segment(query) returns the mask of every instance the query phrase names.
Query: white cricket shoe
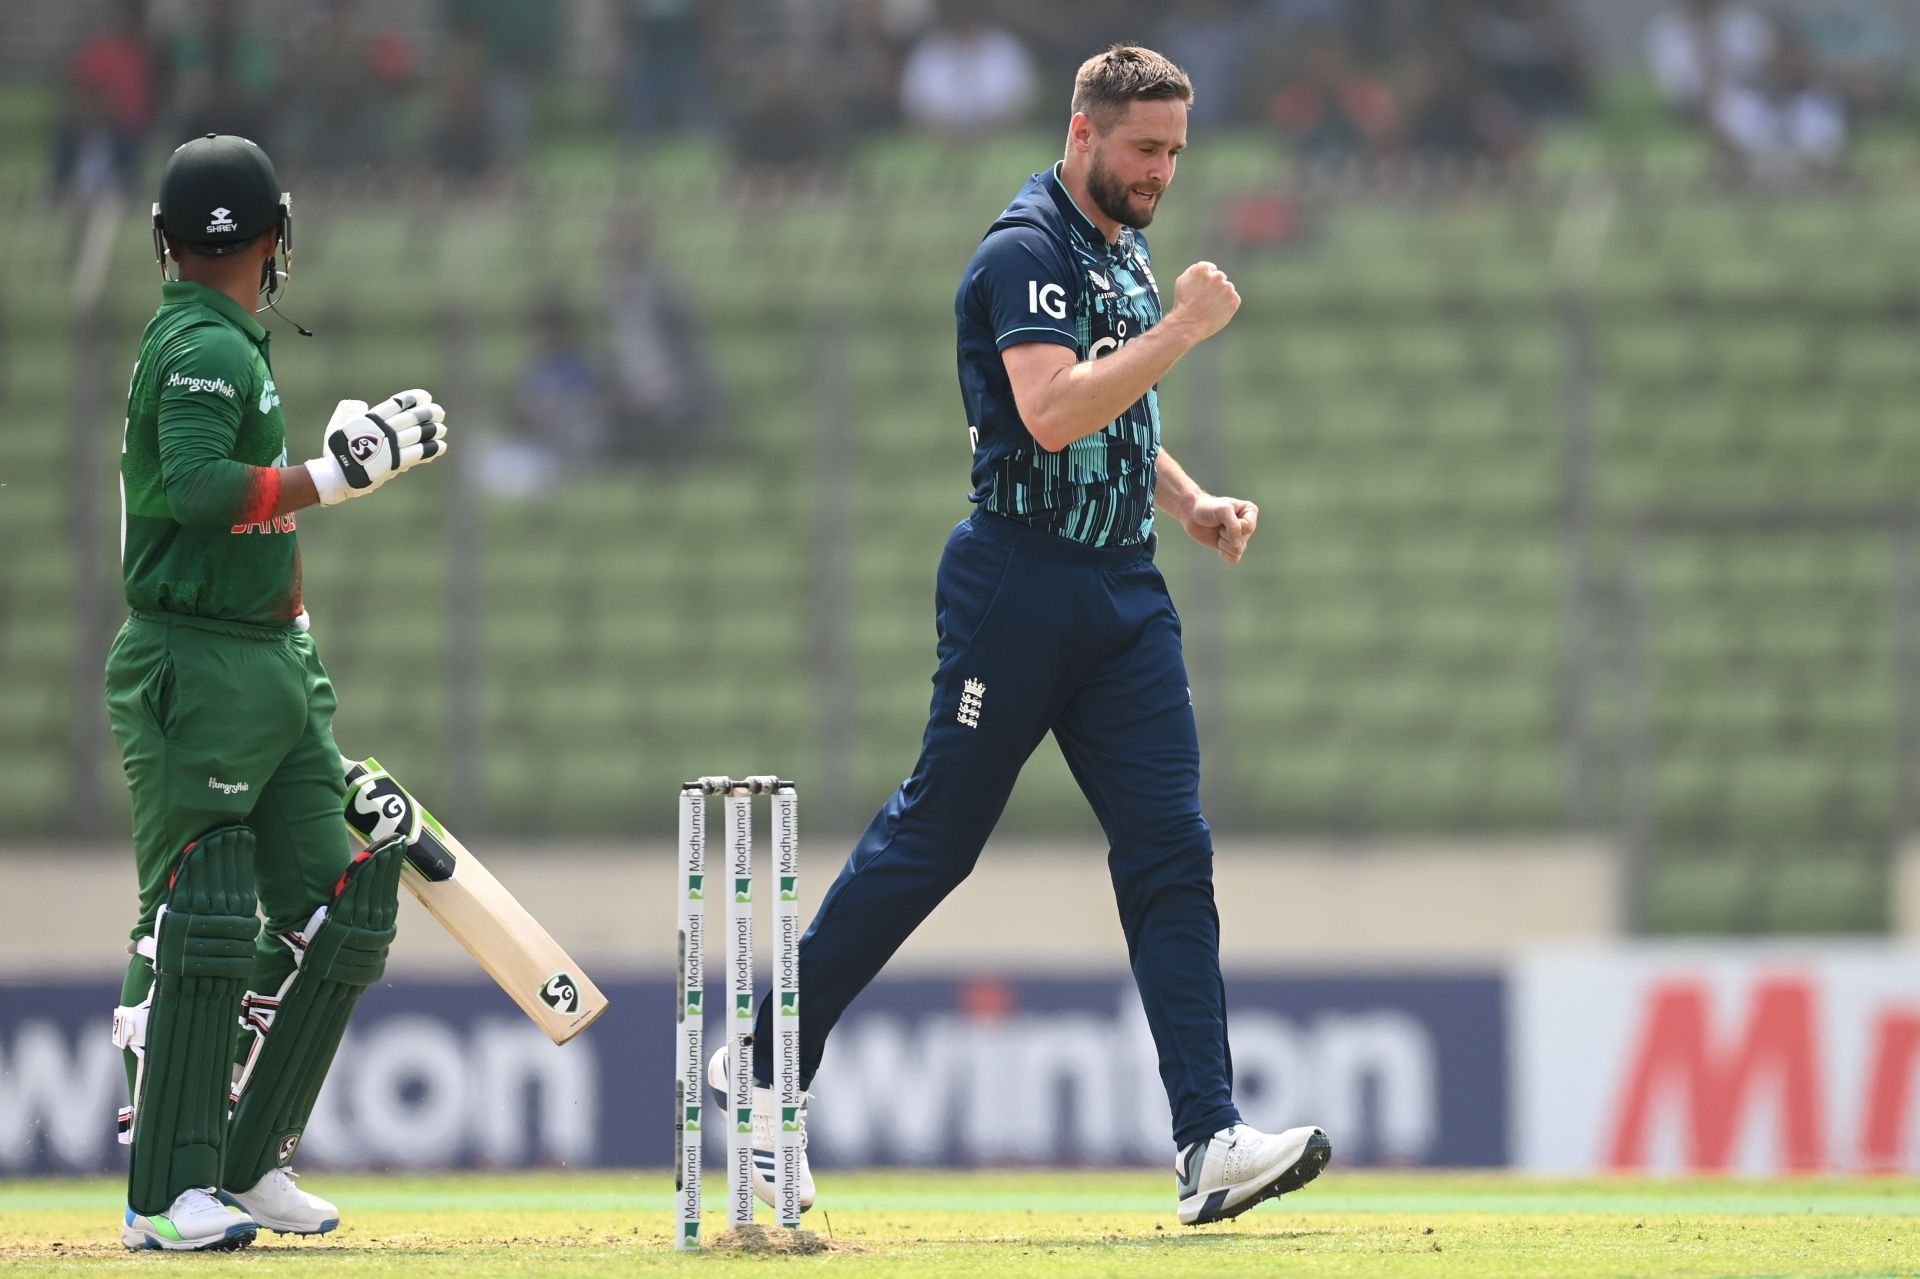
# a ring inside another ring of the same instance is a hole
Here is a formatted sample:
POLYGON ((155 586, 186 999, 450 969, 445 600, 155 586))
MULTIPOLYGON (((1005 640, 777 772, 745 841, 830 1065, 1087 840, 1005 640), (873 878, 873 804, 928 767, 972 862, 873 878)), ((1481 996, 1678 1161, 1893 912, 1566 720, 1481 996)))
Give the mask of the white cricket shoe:
POLYGON ((1277 1134, 1265 1134, 1243 1123, 1219 1131, 1206 1141, 1192 1143, 1175 1158, 1179 1193, 1178 1217, 1183 1224, 1197 1225, 1233 1218, 1261 1202, 1301 1188, 1318 1176, 1331 1158, 1331 1142, 1318 1127, 1296 1127, 1277 1134))
POLYGON ((138 1214, 129 1206, 124 1218, 123 1245, 131 1250, 198 1251, 221 1251, 243 1249, 255 1240, 258 1225, 246 1212, 224 1205, 209 1188, 192 1188, 181 1193, 165 1213, 148 1216, 138 1214))
POLYGON ((273 1168, 248 1191, 221 1191, 221 1200, 243 1210, 261 1227, 283 1234, 310 1235, 327 1233, 339 1225, 339 1210, 331 1203, 299 1188, 296 1174, 286 1168, 273 1168))
MULTIPOLYGON (((753 1135, 752 1154, 757 1175, 754 1179, 754 1193, 763 1202, 775 1207, 776 1134, 779 1128, 779 1105, 775 1090, 756 1084, 753 1090, 753 1135)), ((802 1092, 798 1112, 798 1188, 800 1208, 804 1213, 814 1205, 816 1193, 807 1155, 806 1119, 811 1093, 802 1092)), ((711 1057, 708 1069, 708 1084, 719 1096, 724 1107, 732 1092, 728 1064, 728 1049, 722 1048, 711 1057)))

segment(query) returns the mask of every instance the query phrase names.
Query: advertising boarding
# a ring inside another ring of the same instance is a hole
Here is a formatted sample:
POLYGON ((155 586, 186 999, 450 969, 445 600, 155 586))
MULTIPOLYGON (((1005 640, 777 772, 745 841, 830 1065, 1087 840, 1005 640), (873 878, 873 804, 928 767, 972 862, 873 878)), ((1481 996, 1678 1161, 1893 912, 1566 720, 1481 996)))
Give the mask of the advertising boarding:
MULTIPOLYGON (((815 1086, 809 1151, 817 1166, 1171 1165, 1168 1111, 1149 1034, 1130 976, 878 982, 837 1027, 815 1086)), ((365 995, 302 1148, 302 1166, 364 1168, 669 1166, 672 1152, 674 987, 669 980, 602 980, 612 1007, 576 1041, 557 1048, 485 980, 437 984, 394 980, 365 995)), ((1498 1165, 1508 1160, 1504 985, 1496 975, 1229 977, 1232 1046, 1239 1099, 1249 1121, 1270 1128, 1318 1122, 1337 1134, 1342 1165, 1498 1165)), ((127 1088, 120 1054, 109 1039, 115 982, 0 985, 0 1175, 123 1169, 113 1121, 127 1088)), ((706 1027, 709 1045, 723 1043, 717 1017, 706 1027)), ((710 1124, 711 1157, 719 1158, 720 1124, 710 1124)))
POLYGON ((1920 1171, 1920 954, 1872 944, 1807 946, 1632 947, 1535 954, 1512 970, 1514 1153, 1518 1165, 1543 1172, 1723 1172, 1745 1174, 1920 1171))

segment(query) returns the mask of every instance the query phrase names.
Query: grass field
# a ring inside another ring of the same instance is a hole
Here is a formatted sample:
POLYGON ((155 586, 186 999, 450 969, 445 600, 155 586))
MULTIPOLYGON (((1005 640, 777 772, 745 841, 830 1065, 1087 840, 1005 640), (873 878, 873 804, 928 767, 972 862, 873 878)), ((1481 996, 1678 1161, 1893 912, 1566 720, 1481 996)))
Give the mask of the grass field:
MULTIPOLYGON (((96 1179, 0 1182, 0 1271, 21 1275, 150 1273, 153 1266, 190 1266, 195 1274, 358 1276, 605 1276, 740 1269, 849 1276, 1290 1276, 1920 1276, 1920 1196, 1910 1180, 1698 1181, 1544 1181, 1494 1174, 1340 1173, 1336 1166, 1320 1183, 1229 1223, 1195 1230, 1176 1224, 1170 1176, 1138 1172, 824 1173, 820 1208, 807 1221, 833 1248, 815 1256, 680 1255, 671 1250, 669 1182, 665 1173, 423 1176, 313 1176, 308 1183, 343 1206, 343 1228, 313 1241, 266 1235, 247 1253, 184 1258, 124 1252, 117 1241, 120 1182, 96 1179)), ((710 1211, 709 1235, 725 1224, 710 1211)))

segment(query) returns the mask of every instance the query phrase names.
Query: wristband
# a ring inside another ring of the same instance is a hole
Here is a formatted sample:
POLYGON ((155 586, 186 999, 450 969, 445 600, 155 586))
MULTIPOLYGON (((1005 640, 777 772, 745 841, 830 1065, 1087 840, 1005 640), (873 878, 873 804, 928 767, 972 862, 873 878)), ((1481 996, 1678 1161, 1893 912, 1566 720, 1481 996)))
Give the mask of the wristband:
POLYGON ((341 466, 331 457, 321 457, 307 460, 303 465, 312 478, 322 506, 332 506, 354 495, 354 490, 349 486, 341 466))

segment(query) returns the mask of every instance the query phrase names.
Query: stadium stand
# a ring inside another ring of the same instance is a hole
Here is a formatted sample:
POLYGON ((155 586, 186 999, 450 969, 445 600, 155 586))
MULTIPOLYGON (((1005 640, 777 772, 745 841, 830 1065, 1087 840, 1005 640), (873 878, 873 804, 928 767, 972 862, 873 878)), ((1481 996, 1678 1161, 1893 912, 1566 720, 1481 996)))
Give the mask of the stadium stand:
MULTIPOLYGON (((1163 282, 1203 249, 1232 270, 1249 302, 1225 340, 1168 379, 1167 441, 1202 477, 1262 503, 1262 540, 1231 574, 1165 527, 1161 561, 1185 610, 1215 825, 1227 833, 1394 834, 1624 828, 1645 845, 1647 926, 1657 931, 1820 931, 1883 926, 1887 851, 1907 813, 1912 676, 1898 602, 1911 567, 1920 238, 1905 186, 1732 201, 1690 182, 1626 184, 1591 278, 1569 278, 1556 262, 1567 190, 1557 178, 1441 194, 1317 191, 1297 240, 1236 247, 1219 227, 1249 179, 1196 165, 1153 243, 1163 282), (1696 528, 1686 514, 1733 510, 1741 528, 1696 528), (1812 509, 1850 513, 1833 528, 1795 523, 1812 509)), ((475 447, 398 500, 361 503, 302 522, 308 601, 342 697, 338 736, 497 832, 624 838, 661 820, 674 780, 718 768, 776 767, 820 784, 808 818, 820 830, 854 828, 911 764, 929 689, 932 569, 946 528, 966 511, 966 435, 952 376, 951 295, 960 264, 1031 153, 1003 141, 961 159, 888 140, 862 154, 843 188, 763 189, 706 178, 673 155, 610 193, 646 193, 662 249, 693 289, 728 401, 724 422, 669 463, 610 463, 539 501, 484 493, 475 447), (449 654, 446 679, 421 687, 408 655, 449 654)), ((71 299, 71 231, 43 225, 10 199, 18 268, 0 299, 0 402, 10 442, 0 508, 0 821, 16 833, 60 833, 72 813, 74 764, 83 689, 106 637, 75 632, 74 556, 114 554, 112 476, 75 475, 76 430, 98 431, 90 456, 107 469, 125 359, 154 298, 139 218, 122 225, 103 311, 90 322, 71 299), (110 419, 75 425, 73 385, 105 377, 110 419), (63 538, 81 484, 95 484, 103 523, 63 538)), ((378 213, 342 200, 302 204, 295 310, 321 337, 273 339, 297 451, 338 396, 429 385, 477 437, 505 427, 532 298, 564 290, 589 332, 608 301, 597 257, 610 190, 602 174, 579 193, 378 213)), ((1003 832, 1092 832, 1066 771, 1043 745, 1003 832)))

